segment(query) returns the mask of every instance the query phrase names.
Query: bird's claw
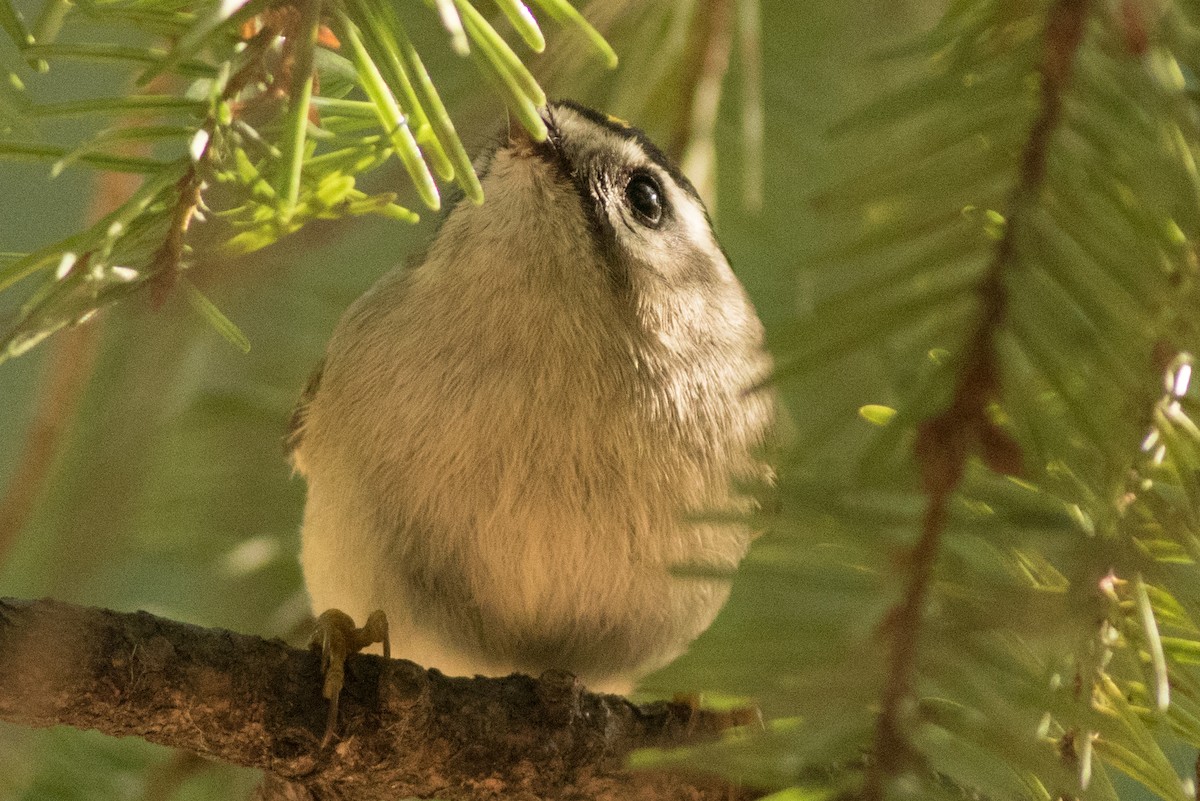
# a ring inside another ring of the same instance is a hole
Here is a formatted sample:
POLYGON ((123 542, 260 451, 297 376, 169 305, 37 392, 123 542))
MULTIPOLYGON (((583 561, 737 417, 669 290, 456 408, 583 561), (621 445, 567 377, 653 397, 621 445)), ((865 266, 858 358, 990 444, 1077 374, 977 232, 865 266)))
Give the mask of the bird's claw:
POLYGON ((322 672, 324 676, 323 695, 329 703, 327 724, 321 747, 328 745, 335 734, 338 712, 338 704, 345 677, 345 660, 351 655, 375 643, 382 643, 384 658, 390 658, 390 647, 387 617, 381 609, 371 613, 362 627, 357 627, 351 617, 338 609, 328 609, 318 617, 310 642, 310 647, 320 651, 322 672))

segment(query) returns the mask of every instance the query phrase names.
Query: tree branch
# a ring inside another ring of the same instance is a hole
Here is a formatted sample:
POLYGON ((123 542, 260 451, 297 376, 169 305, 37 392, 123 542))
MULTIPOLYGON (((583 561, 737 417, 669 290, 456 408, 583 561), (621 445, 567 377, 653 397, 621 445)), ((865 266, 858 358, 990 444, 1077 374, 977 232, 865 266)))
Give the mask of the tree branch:
POLYGON ((994 344, 1006 318, 1009 297, 1006 280, 1017 267, 1016 237, 1043 187, 1052 137, 1058 128, 1075 56, 1083 40, 1091 0, 1056 0, 1049 12, 1038 73, 1041 80, 1040 106, 1021 153, 1018 179, 1008 199, 1006 226, 977 289, 981 301, 977 322, 958 367, 954 392, 947 409, 919 425, 914 448, 927 501, 920 536, 907 562, 908 575, 903 597, 886 618, 884 629, 889 649, 887 671, 863 796, 868 801, 878 801, 886 796, 888 780, 914 766, 918 757, 907 733, 913 722, 915 686, 923 610, 946 525, 948 504, 962 480, 969 457, 977 454, 990 469, 1003 474, 1019 475, 1022 471, 1020 446, 988 416, 988 405, 999 397, 1001 369, 994 344))
POLYGON ((719 105, 731 54, 734 23, 734 3, 730 0, 704 0, 696 10, 689 50, 692 54, 684 68, 684 89, 676 123, 667 151, 693 181, 711 211, 715 211, 715 132, 719 105))
POLYGON ((549 673, 536 680, 519 674, 505 678, 451 678, 406 661, 357 654, 348 661, 338 740, 324 751, 319 748, 326 716, 317 654, 279 642, 167 620, 144 612, 120 613, 45 600, 0 599, 0 719, 32 726, 67 725, 146 740, 268 772, 267 793, 294 798, 391 799, 414 796, 445 799, 562 798, 725 801, 754 794, 732 790, 724 780, 622 770, 624 759, 633 749, 709 740, 725 726, 725 716, 696 710, 686 704, 656 703, 638 707, 620 697, 590 694, 568 673, 549 673))
POLYGON ((64 439, 75 419, 75 412, 91 377, 98 345, 98 327, 92 326, 67 332, 48 353, 36 395, 32 401, 35 412, 7 485, 0 489, 0 565, 4 564, 16 546, 21 532, 28 522, 45 490, 64 439))
MULTIPOLYGON (((36 411, 7 485, 0 494, 0 566, 6 562, 45 489, 64 440, 75 419, 75 413, 91 379, 99 346, 98 321, 91 326, 72 328, 61 337, 48 354, 33 407, 36 411)), ((111 212, 132 195, 139 181, 125 173, 105 172, 96 177, 86 216, 91 224, 111 212)), ((123 155, 146 155, 133 148, 123 155)))

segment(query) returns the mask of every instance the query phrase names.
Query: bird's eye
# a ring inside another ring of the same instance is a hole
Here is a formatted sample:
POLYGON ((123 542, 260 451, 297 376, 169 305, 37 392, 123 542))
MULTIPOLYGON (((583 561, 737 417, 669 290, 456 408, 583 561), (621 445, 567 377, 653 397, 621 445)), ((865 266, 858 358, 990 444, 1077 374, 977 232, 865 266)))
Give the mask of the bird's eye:
POLYGON ((660 186, 653 176, 646 173, 635 173, 630 179, 625 190, 625 195, 629 205, 640 222, 649 227, 656 228, 660 224, 663 214, 663 200, 660 186))

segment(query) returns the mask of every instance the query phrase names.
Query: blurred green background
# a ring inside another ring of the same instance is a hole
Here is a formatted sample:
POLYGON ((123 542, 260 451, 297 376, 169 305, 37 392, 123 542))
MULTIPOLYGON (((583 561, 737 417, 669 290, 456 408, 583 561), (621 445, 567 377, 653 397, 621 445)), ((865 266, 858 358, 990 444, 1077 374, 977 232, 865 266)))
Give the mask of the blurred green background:
MULTIPOLYGON (((176 295, 154 304, 144 293, 0 367, 0 491, 14 495, 36 489, 29 508, 0 519, 0 595, 55 598, 125 610, 141 609, 196 624, 299 640, 309 613, 297 561, 303 482, 291 476, 280 446, 290 411, 340 312, 384 271, 422 249, 437 220, 427 213, 419 226, 372 220, 311 226, 277 246, 236 264, 201 262, 192 277, 253 342, 248 356, 235 351, 176 295), (29 473, 40 460, 48 465, 42 481, 29 473)), ((871 56, 884 44, 905 40, 937 19, 942 3, 869 1, 852 3, 763 0, 761 7, 765 134, 762 208, 745 203, 746 161, 741 135, 742 55, 734 48, 716 132, 715 215, 720 237, 768 326, 786 320, 839 280, 825 272, 818 282, 804 271, 813 254, 846 236, 859 221, 820 214, 808 198, 856 162, 855 143, 829 139, 831 123, 903 76, 871 56)), ((0 799, 237 798, 254 786, 255 774, 220 766, 199 766, 164 749, 67 730, 36 731, 0 725, 0 799)), ((629 15, 605 29, 622 58, 622 67, 610 74, 595 60, 557 58, 573 47, 552 30, 550 54, 530 59, 552 97, 573 97, 627 119, 669 142, 678 120, 680 63, 661 64, 673 19, 690 14, 694 3, 614 1, 586 6, 598 21, 617 11, 629 15)), ((74 169, 51 181, 48 165, 0 164, 0 251, 30 250, 77 230, 106 187, 87 170, 74 169)), ((797 434, 835 452, 862 424, 855 412, 864 403, 888 403, 878 365, 865 363, 797 389, 788 399, 797 434)), ((419 24, 420 42, 468 147, 486 142, 503 122, 503 104, 482 89, 473 68, 432 43, 440 34, 423 3, 401 2, 419 24)), ((123 91, 121 74, 80 67, 27 78, 34 95, 49 100, 123 91)), ((375 188, 396 190, 413 206, 404 176, 393 170, 375 188)), ((72 138, 74 121, 44 130, 47 138, 72 138)), ((0 303, 0 319, 13 312, 19 292, 0 303)))

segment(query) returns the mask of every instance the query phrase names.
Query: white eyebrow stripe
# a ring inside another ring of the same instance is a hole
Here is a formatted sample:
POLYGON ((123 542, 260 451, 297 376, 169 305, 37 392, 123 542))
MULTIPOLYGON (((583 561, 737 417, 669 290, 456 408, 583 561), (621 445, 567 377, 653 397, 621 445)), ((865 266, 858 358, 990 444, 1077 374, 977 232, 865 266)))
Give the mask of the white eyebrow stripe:
POLYGON ((568 106, 555 107, 554 119, 564 151, 570 153, 570 160, 580 163, 576 186, 592 195, 586 202, 593 203, 592 212, 617 246, 644 265, 660 264, 670 261, 680 248, 693 249, 718 266, 718 273, 728 272, 727 261, 716 239, 702 202, 677 180, 671 169, 646 152, 640 138, 633 136, 626 136, 568 106), (661 228, 646 227, 633 218, 624 195, 624 180, 640 170, 649 173, 659 183, 669 222, 661 228))

